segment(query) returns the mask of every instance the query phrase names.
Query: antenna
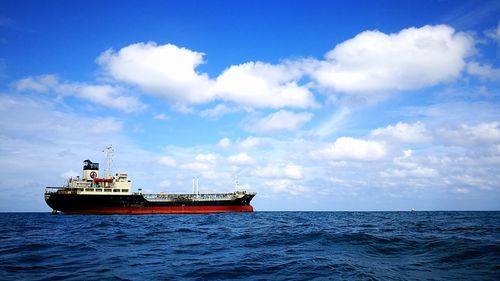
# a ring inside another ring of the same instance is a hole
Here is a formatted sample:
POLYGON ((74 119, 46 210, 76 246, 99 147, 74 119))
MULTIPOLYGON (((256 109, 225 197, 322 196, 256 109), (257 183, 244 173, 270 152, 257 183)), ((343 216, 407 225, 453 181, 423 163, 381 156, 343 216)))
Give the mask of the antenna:
POLYGON ((112 157, 113 151, 112 145, 108 145, 104 148, 103 152, 107 153, 106 154, 105 165, 105 178, 109 178, 111 174, 112 157))
POLYGON ((193 193, 194 194, 199 194, 199 178, 197 177, 193 177, 192 183, 193 193))
POLYGON ((238 191, 239 184, 238 177, 236 174, 235 179, 235 192, 238 191))
POLYGON ((196 194, 199 194, 199 179, 200 178, 196 177, 196 194))
POLYGON ((192 183, 192 193, 195 194, 195 179, 193 176, 192 183))

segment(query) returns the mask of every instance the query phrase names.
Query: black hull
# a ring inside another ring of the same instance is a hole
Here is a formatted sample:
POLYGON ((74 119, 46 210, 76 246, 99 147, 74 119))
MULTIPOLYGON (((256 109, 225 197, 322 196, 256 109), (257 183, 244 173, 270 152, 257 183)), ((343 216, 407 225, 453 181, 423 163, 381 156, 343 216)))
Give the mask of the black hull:
POLYGON ((232 200, 188 200, 166 201, 147 201, 142 194, 124 195, 84 195, 78 194, 48 193, 45 198, 47 204, 54 210, 70 214, 143 214, 166 213, 202 213, 225 212, 252 212, 253 209, 249 202, 253 199, 254 194, 247 194, 240 198, 232 200))

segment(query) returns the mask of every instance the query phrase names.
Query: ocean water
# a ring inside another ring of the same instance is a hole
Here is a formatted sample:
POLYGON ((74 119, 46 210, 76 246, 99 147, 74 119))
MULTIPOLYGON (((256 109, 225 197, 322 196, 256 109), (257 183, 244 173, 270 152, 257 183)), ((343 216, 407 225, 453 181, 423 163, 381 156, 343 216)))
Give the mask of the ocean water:
POLYGON ((196 215, 91 216, 75 215, 52 215, 48 213, 0 213, 0 280, 219 280, 234 279, 259 280, 500 280, 500 212, 257 212, 243 213, 196 215))

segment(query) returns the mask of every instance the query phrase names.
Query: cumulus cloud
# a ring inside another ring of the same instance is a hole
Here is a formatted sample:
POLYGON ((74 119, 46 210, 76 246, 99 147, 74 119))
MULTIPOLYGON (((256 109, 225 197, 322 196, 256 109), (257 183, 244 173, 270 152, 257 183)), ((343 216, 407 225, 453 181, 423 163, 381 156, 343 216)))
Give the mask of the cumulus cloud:
MULTIPOLYGON (((289 60, 277 64, 255 61, 229 66, 215 78, 211 78, 206 74, 196 70, 203 62, 204 54, 170 44, 158 45, 153 42, 132 44, 117 51, 108 50, 101 54, 97 61, 112 79, 137 86, 147 93, 162 96, 176 104, 197 104, 216 101, 229 102, 243 107, 274 108, 314 108, 318 105, 311 90, 317 88, 352 94, 375 94, 390 91, 414 90, 457 78, 466 65, 465 60, 473 51, 474 43, 471 37, 446 25, 428 26, 418 28, 409 28, 393 34, 386 34, 379 31, 365 31, 352 38, 341 43, 327 53, 325 60, 305 59, 289 60)), ((205 117, 216 117, 234 110, 223 104, 218 104, 214 108, 203 110, 200 114, 205 117)))
MULTIPOLYGON (((170 44, 158 45, 152 41, 147 43, 138 43, 127 46, 118 51, 108 50, 100 55, 97 61, 111 78, 137 86, 149 93, 165 97, 174 102, 196 104, 212 101, 216 99, 233 102, 241 105, 255 107, 271 107, 275 108, 288 107, 309 107, 316 106, 313 96, 306 86, 299 86, 297 80, 301 77, 300 69, 289 66, 285 64, 274 65, 261 62, 251 62, 239 65, 234 65, 229 67, 215 79, 210 79, 206 73, 197 72, 196 68, 203 63, 204 54, 170 44)), ((202 113, 207 116, 217 116, 223 113, 227 113, 228 109, 221 105, 209 111, 202 113)))
POLYGON ((418 122, 411 124, 406 123, 402 122, 399 122, 395 125, 390 125, 384 128, 378 128, 371 131, 370 135, 374 137, 383 138, 390 140, 394 140, 403 142, 408 143, 420 143, 428 141, 432 138, 431 137, 426 127, 422 122, 418 122))
POLYGON ((82 83, 70 82, 60 82, 57 76, 53 75, 40 75, 42 76, 29 77, 19 80, 14 83, 15 88, 19 91, 28 91, 44 93, 53 92, 61 96, 75 96, 79 98, 87 100, 95 104, 120 110, 127 112, 131 112, 143 110, 146 106, 139 101, 137 97, 124 95, 124 90, 120 87, 109 85, 97 85, 82 83))
POLYGON ((372 161, 381 159, 387 154, 387 150, 383 142, 365 140, 348 137, 342 137, 337 139, 334 143, 328 145, 323 149, 312 151, 311 156, 316 159, 345 160, 372 161))
POLYGON ((250 62, 243 64, 230 66, 217 78, 215 86, 215 91, 221 99, 235 102, 246 106, 279 108, 286 107, 296 107, 300 108, 315 107, 316 103, 312 94, 307 87, 298 85, 298 80, 302 77, 303 73, 293 65, 285 64, 274 65, 261 62, 250 62))
POLYGON ((313 75, 320 85, 343 93, 362 93, 384 91, 390 91, 413 90, 457 78, 465 65, 465 59, 471 52, 473 48, 473 39, 464 33, 457 32, 451 27, 443 25, 404 29, 394 34, 387 34, 377 31, 365 31, 350 39, 339 44, 326 55, 326 61, 322 62, 313 75))
MULTIPOLYGON (((221 102, 212 108, 201 110, 200 116, 215 118, 242 108, 314 108, 318 107, 313 91, 318 89, 351 94, 371 94, 375 96, 380 92, 410 90, 430 86, 457 78, 464 67, 466 58, 474 48, 473 38, 446 25, 403 29, 399 33, 387 34, 377 31, 365 31, 350 39, 339 44, 327 54, 325 60, 307 59, 288 60, 277 64, 255 61, 230 66, 213 78, 197 69, 204 63, 204 53, 170 44, 159 45, 153 42, 131 44, 118 50, 107 49, 96 59, 106 77, 123 85, 132 85, 141 89, 143 93, 166 98, 179 111, 194 111, 191 106, 211 102, 221 102), (234 104, 238 107, 231 107, 224 103, 234 104)), ((60 83, 56 76, 47 75, 19 80, 16 84, 17 89, 44 92, 54 90, 60 94, 71 94, 98 104, 130 112, 144 109, 144 105, 135 97, 123 94, 123 88, 110 85, 97 85, 81 83, 60 83)), ((470 64, 469 73, 497 79, 498 75, 496 70, 486 65, 470 64)))
MULTIPOLYGON (((474 41, 472 37, 462 32, 457 32, 448 25, 429 25, 419 28, 415 27, 404 29, 397 33, 388 34, 378 31, 366 31, 337 45, 327 53, 324 60, 308 59, 289 60, 277 64, 255 61, 229 66, 215 78, 211 78, 206 74, 196 70, 203 62, 204 54, 170 44, 158 45, 153 42, 132 44, 117 51, 108 50, 100 55, 97 61, 111 78, 140 87, 147 93, 163 96, 175 103, 186 104, 197 104, 215 101, 228 102, 244 107, 273 108, 314 108, 318 106, 312 89, 326 89, 341 93, 377 96, 381 93, 385 94, 389 91, 413 90, 452 80, 458 77, 466 64, 465 59, 474 51, 474 41)), ((216 117, 234 110, 223 104, 218 104, 213 108, 202 111, 201 115, 205 117, 216 117)), ((478 72, 477 66, 471 65, 470 72, 478 72)))
POLYGON ((142 104, 136 97, 130 96, 125 96, 121 95, 122 90, 116 87, 108 85, 86 85, 70 84, 66 84, 59 90, 65 93, 76 93, 79 97, 90 101, 96 104, 120 110, 127 112, 132 112, 141 110, 145 109, 145 105, 142 104))
POLYGON ((304 124, 308 122, 313 116, 311 113, 296 113, 284 110, 280 110, 280 111, 270 114, 258 120, 251 121, 244 127, 248 131, 262 133, 268 133, 284 131, 291 131, 295 130, 299 128, 304 124))
POLYGON ((231 140, 228 138, 223 138, 218 142, 218 146, 222 148, 228 148, 231 144, 231 140))
POLYGON ((200 103, 210 101, 213 97, 213 93, 210 91, 212 82, 206 74, 201 74, 196 72, 196 67, 203 63, 203 53, 192 51, 185 48, 181 48, 171 44, 159 45, 153 42, 132 44, 117 51, 111 50, 107 50, 98 57, 97 61, 107 73, 111 77, 119 81, 135 85, 150 93, 156 94, 167 98, 175 102, 200 103))
POLYGON ((227 160, 228 160, 229 163, 235 165, 247 165, 252 164, 256 161, 254 159, 249 156, 246 152, 241 152, 241 153, 234 155, 229 156, 227 160))

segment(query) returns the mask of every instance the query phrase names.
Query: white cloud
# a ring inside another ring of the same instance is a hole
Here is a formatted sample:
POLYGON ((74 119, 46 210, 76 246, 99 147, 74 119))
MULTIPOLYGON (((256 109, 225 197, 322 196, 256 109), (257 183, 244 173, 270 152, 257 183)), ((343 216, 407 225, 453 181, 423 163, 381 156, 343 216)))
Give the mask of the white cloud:
POLYGON ((145 109, 145 105, 142 104, 136 97, 130 96, 125 96, 121 95, 121 89, 108 85, 88 85, 66 84, 63 90, 66 94, 73 92, 77 94, 81 98, 86 99, 96 104, 120 110, 127 112, 131 112, 138 111, 145 109))
POLYGON ((196 160, 200 162, 205 162, 213 164, 217 161, 218 157, 218 155, 210 153, 206 153, 208 154, 199 154, 195 157, 195 161, 196 160))
POLYGON ((386 170, 380 174, 382 177, 386 177, 390 178, 394 177, 407 178, 430 178, 435 177, 440 175, 437 170, 432 168, 426 167, 417 162, 417 159, 414 159, 412 150, 403 150, 403 156, 396 157, 392 160, 396 168, 390 168, 386 170))
POLYGON ((284 175, 292 179, 302 179, 303 177, 303 172, 302 166, 294 164, 287 164, 284 169, 284 175))
POLYGON ((479 76, 480 78, 492 80, 500 80, 500 69, 496 68, 494 68, 490 65, 487 64, 485 65, 480 64, 476 62, 473 62, 468 64, 467 68, 467 72, 472 75, 479 76))
POLYGON ((326 58, 312 75, 322 86, 346 93, 362 93, 384 91, 396 91, 417 89, 457 78, 465 65, 464 59, 470 54, 473 48, 473 39, 464 33, 455 32, 453 28, 445 25, 438 25, 404 29, 395 34, 387 34, 377 31, 366 31, 359 34, 355 37, 337 45, 333 50, 327 53, 326 58))
POLYGON ((457 182, 466 186, 481 187, 487 185, 486 181, 483 179, 475 177, 472 176, 467 174, 462 174, 464 175, 457 175, 453 176, 453 179, 457 181, 457 182))
MULTIPOLYGON (((411 150, 392 143, 372 139, 370 134, 361 139, 341 138, 325 146, 321 139, 287 136, 274 139, 250 137, 233 142, 226 152, 232 157, 224 159, 215 153, 207 153, 218 149, 218 143, 189 146, 167 146, 164 150, 130 154, 130 146, 123 147, 123 138, 118 136, 120 132, 108 132, 104 130, 99 134, 87 134, 83 140, 78 132, 105 119, 86 116, 77 112, 64 113, 53 110, 59 106, 44 95, 0 95, 1 129, 0 166, 5 173, 17 176, 4 178, 5 186, 15 186, 18 191, 24 185, 30 185, 34 194, 30 199, 38 200, 36 209, 45 210, 46 206, 36 189, 43 185, 21 178, 26 169, 34 171, 34 177, 44 184, 59 184, 61 172, 72 170, 80 172, 82 159, 102 159, 101 146, 112 142, 117 151, 115 164, 121 166, 123 157, 128 160, 128 166, 121 170, 130 173, 135 188, 151 186, 151 192, 158 192, 168 188, 169 192, 190 192, 192 175, 208 179, 206 185, 200 184, 203 191, 230 191, 234 175, 249 186, 247 190, 256 191, 259 197, 255 204, 262 205, 261 209, 278 208, 272 196, 282 199, 284 193, 291 206, 306 195, 318 195, 311 198, 338 198, 347 194, 359 202, 377 193, 407 199, 413 202, 422 198, 435 200, 445 195, 454 200, 454 190, 467 189, 471 196, 495 196, 499 189, 500 140, 499 135, 500 125, 494 122, 481 122, 460 126, 464 118, 453 117, 442 122, 440 116, 436 124, 425 118, 426 128, 433 133, 432 128, 443 128, 442 124, 448 124, 450 131, 458 130, 469 139, 476 142, 465 142, 452 146, 440 145, 440 134, 434 134, 435 142, 421 143, 411 150), (247 142, 247 148, 260 146, 260 139, 271 144, 262 149, 246 150, 241 145, 247 142), (46 166, 49 172, 38 173, 35 166, 46 166), (317 158, 326 160, 320 162, 305 156, 309 151, 317 158), (401 156, 389 157, 395 149, 401 149, 401 156), (337 197, 326 197, 322 194, 337 194, 337 197), (368 159, 383 160, 378 162, 362 161, 368 159)), ((10 189, 0 189, 0 199, 14 195, 10 189)), ((327 199, 320 209, 329 209, 332 203, 327 199)), ((439 114, 449 117, 449 112, 440 107, 439 114)), ((485 113, 484 108, 469 107, 480 113, 485 113)), ((5 209, 14 207, 5 204, 4 198, 0 205, 5 209)), ((495 115, 487 115, 498 121, 498 110, 495 115)), ((314 208, 312 202, 302 208, 314 208)), ((465 111, 468 107, 464 106, 456 111, 465 111)), ((353 202, 353 208, 363 208, 353 202)), ((416 123, 408 123, 410 128, 416 123)))
POLYGON ((247 138, 241 141, 240 143, 240 147, 245 150, 253 149, 254 148, 258 146, 261 142, 259 138, 253 137, 247 137, 247 138))
POLYGON ((267 178, 277 178, 282 177, 283 173, 282 170, 275 166, 271 165, 266 165, 268 166, 259 166, 252 170, 251 174, 258 177, 267 178))
POLYGON ((288 179, 279 179, 277 180, 273 180, 265 181, 263 184, 268 187, 273 191, 277 193, 288 193, 292 195, 300 195, 305 193, 309 191, 309 189, 303 186, 298 184, 292 180, 288 179))
POLYGON ((296 113, 284 110, 279 111, 266 116, 261 119, 251 122, 244 127, 248 131, 262 133, 267 133, 283 131, 292 131, 297 129, 310 120, 314 116, 310 113, 296 113))
POLYGON ((46 93, 50 90, 58 85, 58 79, 56 75, 48 74, 34 77, 29 77, 19 80, 14 83, 15 88, 19 91, 33 91, 42 93, 46 93))
MULTIPOLYGON (((175 103, 186 104, 198 104, 218 100, 233 102, 239 105, 254 107, 270 107, 274 108, 291 107, 297 107, 301 108, 318 106, 307 86, 298 85, 298 81, 304 73, 300 64, 286 63, 275 65, 259 62, 250 62, 239 65, 233 65, 229 67, 215 79, 210 79, 206 73, 197 72, 196 68, 203 63, 204 54, 170 44, 158 45, 153 42, 132 44, 117 51, 108 50, 101 54, 97 61, 111 78, 140 87, 146 92, 164 97, 175 103)), ((201 112, 202 116, 211 117, 216 117, 234 110, 223 105, 219 105, 214 108, 201 112)))
POLYGON ((402 122, 399 122, 395 125, 390 125, 384 128, 378 128, 371 131, 370 135, 374 137, 378 137, 385 138, 389 140, 395 140, 407 143, 420 143, 430 141, 431 137, 424 123, 418 122, 411 124, 406 123, 402 122))
MULTIPOLYGON (((445 25, 405 29, 395 34, 387 34, 377 31, 366 31, 349 40, 339 44, 326 55, 326 60, 300 59, 273 64, 258 61, 229 66, 214 79, 196 69, 203 63, 204 54, 170 44, 160 45, 153 42, 131 44, 116 51, 111 49, 102 53, 96 60, 107 76, 115 81, 139 87, 144 93, 163 97, 170 101, 176 110, 192 112, 191 105, 217 101, 233 103, 241 109, 250 108, 314 108, 318 106, 311 88, 331 89, 346 93, 371 93, 417 89, 457 78, 465 64, 464 60, 474 47, 472 38, 445 25)), ((97 104, 129 112, 141 110, 146 107, 134 96, 124 94, 124 89, 118 86, 77 83, 60 83, 55 75, 46 75, 19 80, 16 84, 17 89, 21 91, 30 90, 40 92, 54 91, 61 95, 74 95, 97 104)), ((200 112, 200 116, 215 118, 239 109, 220 103, 214 107, 200 112)), ((498 75, 489 66, 470 65, 470 71, 488 73, 489 77, 498 75)))
POLYGON ((485 31, 485 35, 490 38, 498 42, 500 42, 500 19, 499 21, 496 28, 488 29, 490 30, 485 31))
POLYGON ((228 138, 223 138, 218 142, 218 146, 222 148, 228 148, 231 144, 231 140, 228 138))
POLYGON ((270 107, 274 108, 291 107, 305 108, 317 106, 314 97, 307 87, 298 85, 298 81, 303 74, 295 65, 284 64, 274 65, 261 62, 250 62, 243 64, 230 66, 216 79, 215 90, 221 99, 235 102, 242 105, 257 107, 270 107))
POLYGON ((231 108, 223 104, 217 104, 215 107, 208 109, 203 110, 199 113, 201 117, 216 118, 217 118, 223 115, 237 111, 238 109, 234 107, 231 108))
POLYGON ((445 141, 447 142, 459 144, 476 143, 494 143, 500 141, 500 122, 487 122, 474 125, 461 124, 459 127, 453 128, 442 128, 437 130, 437 134, 445 141))
POLYGON ((280 178, 287 178, 291 179, 298 180, 303 178, 303 167, 299 165, 290 163, 284 166, 273 165, 259 166, 252 170, 251 174, 258 177, 279 179, 280 178))
POLYGON ((160 158, 158 162, 159 164, 167 166, 174 167, 178 164, 177 163, 176 159, 169 156, 165 156, 161 158, 160 158))
POLYGON ((61 135, 69 135, 76 134, 81 136, 81 132, 86 132, 89 140, 104 135, 114 136, 116 132, 120 132, 123 126, 123 122, 111 117, 102 118, 98 117, 89 118, 85 118, 54 110, 54 104, 42 100, 38 97, 34 98, 9 96, 0 94, 0 111, 3 115, 0 121, 0 128, 2 128, 2 134, 22 135, 25 140, 31 140, 35 139, 40 142, 43 139, 61 138, 61 135), (14 110, 16 114, 12 114, 14 110))
POLYGON ((229 163, 233 164, 234 165, 247 165, 252 164, 256 161, 254 159, 249 156, 246 152, 241 152, 241 153, 234 155, 229 156, 228 159, 229 163))
POLYGON ((96 122, 88 124, 88 132, 92 133, 93 134, 107 134, 111 133, 120 132, 121 131, 123 126, 123 122, 116 120, 112 118, 103 118, 105 119, 100 119, 96 122))
POLYGON ((127 112, 131 112, 143 110, 147 107, 139 101, 135 96, 127 96, 123 94, 124 90, 122 88, 110 85, 96 85, 81 83, 70 83, 60 82, 57 76, 53 75, 40 75, 42 76, 29 77, 16 81, 14 84, 18 91, 31 91, 45 93, 53 91, 55 93, 61 96, 75 96, 79 98, 87 100, 95 104, 120 110, 127 112))
POLYGON ((192 51, 185 48, 181 48, 171 44, 159 45, 153 42, 132 44, 117 51, 108 50, 101 54, 96 61, 104 68, 108 75, 117 80, 135 85, 150 93, 165 97, 174 102, 201 103, 209 101, 213 98, 213 93, 210 91, 212 82, 206 74, 200 74, 196 72, 196 67, 203 63, 203 53, 192 51))
POLYGON ((418 167, 416 167, 412 169, 389 169, 381 173, 382 178, 383 177, 387 177, 391 178, 392 177, 407 178, 411 177, 424 178, 430 178, 435 177, 439 175, 437 171, 431 168, 429 168, 417 166, 418 167))
POLYGON ((239 142, 239 147, 243 150, 250 150, 265 146, 267 146, 271 145, 271 139, 267 138, 253 137, 247 137, 239 142))
POLYGON ((168 118, 168 116, 166 114, 162 113, 158 114, 156 114, 153 118, 157 120, 167 120, 168 118))
MULTIPOLYGON (((0 94, 0 111, 3 116, 0 120, 1 133, 0 138, 0 168, 8 177, 3 178, 3 184, 0 188, 0 208, 4 211, 44 211, 48 209, 40 193, 44 186, 59 185, 64 183, 61 179, 61 173, 68 171, 81 171, 83 159, 90 159, 101 163, 105 156, 101 151, 105 145, 112 144, 115 149, 115 158, 113 170, 129 172, 134 182, 135 188, 142 186, 153 186, 152 181, 157 180, 159 175, 164 175, 165 170, 158 172, 154 154, 137 148, 123 133, 119 126, 115 126, 116 122, 121 122, 109 117, 104 118, 76 110, 69 110, 45 95, 28 95, 0 94), (103 124, 100 129, 91 130, 97 124, 103 124), (155 179, 150 181, 141 175, 145 174, 155 179), (23 193, 23 198, 17 198, 14 193, 23 193), (31 171, 30 177, 26 177, 26 170, 31 171)), ((70 176, 71 172, 63 175, 70 176)))
POLYGON ((199 171, 203 171, 210 170, 211 167, 210 164, 206 163, 197 162, 194 162, 190 163, 185 163, 180 165, 181 168, 183 169, 199 171))
POLYGON ((381 159, 387 154, 387 150, 384 144, 380 142, 364 140, 348 137, 342 137, 337 139, 334 143, 328 145, 323 149, 312 151, 311 156, 316 159, 346 160, 372 161, 381 159))

